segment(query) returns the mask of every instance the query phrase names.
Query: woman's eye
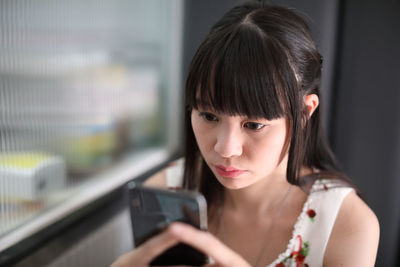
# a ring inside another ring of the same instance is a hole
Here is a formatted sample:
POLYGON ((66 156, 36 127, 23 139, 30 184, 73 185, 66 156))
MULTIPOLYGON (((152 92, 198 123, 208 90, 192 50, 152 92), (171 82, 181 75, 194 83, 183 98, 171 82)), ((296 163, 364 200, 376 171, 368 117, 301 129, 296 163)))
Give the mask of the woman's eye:
POLYGON ((210 113, 204 112, 200 112, 200 116, 204 118, 205 120, 210 121, 216 121, 218 120, 216 116, 210 113))
POLYGON ((245 122, 243 126, 251 130, 260 130, 265 127, 265 125, 260 123, 252 122, 245 122))

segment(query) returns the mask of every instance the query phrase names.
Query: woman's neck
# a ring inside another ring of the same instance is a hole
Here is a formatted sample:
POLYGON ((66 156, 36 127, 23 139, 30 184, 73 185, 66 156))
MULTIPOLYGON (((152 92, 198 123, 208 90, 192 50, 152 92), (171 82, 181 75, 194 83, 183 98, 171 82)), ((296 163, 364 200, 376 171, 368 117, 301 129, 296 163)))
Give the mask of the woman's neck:
POLYGON ((285 196, 291 185, 287 181, 285 177, 269 177, 245 188, 235 190, 229 189, 225 189, 225 195, 224 208, 239 212, 241 215, 247 214, 258 215, 262 216, 277 209, 285 196))
MULTIPOLYGON (((248 214, 264 216, 266 213, 275 212, 279 207, 283 199, 287 202, 289 202, 295 198, 289 195, 297 194, 302 191, 300 188, 296 188, 293 192, 287 195, 289 188, 294 187, 287 181, 285 169, 281 169, 279 172, 245 188, 235 190, 226 188, 225 191, 224 208, 239 212, 241 215, 248 214)), ((300 176, 311 174, 312 170, 305 167, 301 169, 300 176)))

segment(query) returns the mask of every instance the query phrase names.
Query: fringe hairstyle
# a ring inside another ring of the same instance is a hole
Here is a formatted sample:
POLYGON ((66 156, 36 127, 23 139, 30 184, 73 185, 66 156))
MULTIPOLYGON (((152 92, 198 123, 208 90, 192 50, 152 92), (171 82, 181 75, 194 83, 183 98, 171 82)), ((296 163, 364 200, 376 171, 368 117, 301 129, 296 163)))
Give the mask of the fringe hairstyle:
POLYGON ((198 49, 191 63, 188 74, 185 91, 185 158, 184 185, 185 189, 198 190, 204 194, 208 202, 222 203, 224 190, 202 158, 193 133, 191 122, 191 110, 200 106, 212 109, 220 113, 231 115, 241 115, 250 117, 272 119, 286 117, 289 125, 288 144, 289 148, 287 175, 288 182, 305 188, 321 177, 328 178, 336 178, 352 185, 351 181, 341 172, 323 134, 320 119, 320 107, 316 109, 312 116, 308 119, 308 113, 303 100, 304 96, 310 94, 320 95, 319 87, 320 83, 322 59, 311 36, 310 30, 304 19, 294 10, 261 2, 251 1, 231 9, 215 24, 198 49), (298 177, 303 166, 321 171, 307 177, 298 177))

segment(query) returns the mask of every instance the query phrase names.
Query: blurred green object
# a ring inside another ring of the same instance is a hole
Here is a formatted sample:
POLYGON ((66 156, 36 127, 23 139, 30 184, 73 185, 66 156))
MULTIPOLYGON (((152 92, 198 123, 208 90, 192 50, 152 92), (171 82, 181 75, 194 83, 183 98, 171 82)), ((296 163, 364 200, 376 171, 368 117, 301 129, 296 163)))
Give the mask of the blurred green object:
POLYGON ((105 124, 82 126, 79 130, 76 135, 67 138, 65 145, 65 156, 69 171, 76 173, 85 173, 94 171, 111 163, 114 156, 115 156, 118 146, 118 141, 116 129, 113 123, 105 124))

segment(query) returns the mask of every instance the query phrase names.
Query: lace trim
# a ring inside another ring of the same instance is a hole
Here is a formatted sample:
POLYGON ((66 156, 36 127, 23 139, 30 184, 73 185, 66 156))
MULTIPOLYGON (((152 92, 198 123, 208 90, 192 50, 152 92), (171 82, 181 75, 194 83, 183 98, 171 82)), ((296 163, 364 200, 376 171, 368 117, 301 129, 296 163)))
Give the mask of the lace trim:
POLYGON ((286 249, 285 251, 278 255, 277 259, 272 262, 271 264, 267 265, 267 267, 273 267, 277 264, 281 262, 286 258, 290 256, 293 248, 295 244, 296 238, 300 233, 300 229, 303 225, 302 222, 307 219, 306 218, 309 207, 313 200, 313 196, 314 192, 319 192, 318 188, 322 186, 324 182, 320 180, 316 180, 313 185, 311 191, 306 200, 304 204, 301 212, 296 221, 293 228, 292 235, 291 239, 290 239, 286 249))

